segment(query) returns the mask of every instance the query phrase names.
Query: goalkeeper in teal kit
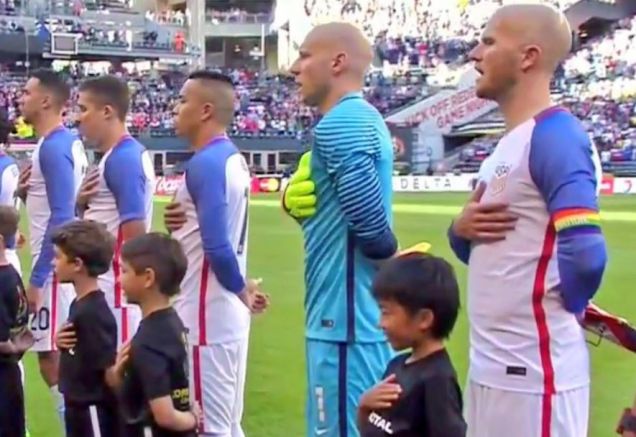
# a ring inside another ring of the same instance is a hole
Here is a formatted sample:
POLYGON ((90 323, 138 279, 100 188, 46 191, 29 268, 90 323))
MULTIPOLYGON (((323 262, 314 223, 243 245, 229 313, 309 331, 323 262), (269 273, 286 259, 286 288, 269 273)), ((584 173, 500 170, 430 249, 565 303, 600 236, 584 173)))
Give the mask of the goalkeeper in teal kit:
POLYGON ((371 47, 360 32, 349 24, 335 23, 314 28, 299 49, 299 57, 291 68, 306 104, 317 107, 323 116, 315 128, 311 155, 304 156, 283 197, 283 207, 301 223, 304 237, 305 255, 305 277, 306 343, 308 387, 307 410, 307 436, 326 437, 358 437, 355 418, 358 401, 362 393, 378 381, 393 354, 379 325, 379 309, 371 294, 372 281, 379 262, 394 256, 397 250, 397 242, 391 228, 393 149, 389 131, 380 113, 362 97, 365 73, 372 59, 371 47))

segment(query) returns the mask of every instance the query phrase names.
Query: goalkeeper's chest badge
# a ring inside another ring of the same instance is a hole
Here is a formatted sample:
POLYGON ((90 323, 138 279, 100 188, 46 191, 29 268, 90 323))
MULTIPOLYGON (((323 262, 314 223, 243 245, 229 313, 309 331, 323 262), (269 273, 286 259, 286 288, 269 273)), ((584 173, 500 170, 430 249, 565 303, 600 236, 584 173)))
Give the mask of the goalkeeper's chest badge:
POLYGON ((498 163, 494 171, 494 174, 491 181, 489 185, 492 197, 501 194, 504 190, 506 185, 507 179, 510 173, 511 165, 502 161, 501 163, 498 163))

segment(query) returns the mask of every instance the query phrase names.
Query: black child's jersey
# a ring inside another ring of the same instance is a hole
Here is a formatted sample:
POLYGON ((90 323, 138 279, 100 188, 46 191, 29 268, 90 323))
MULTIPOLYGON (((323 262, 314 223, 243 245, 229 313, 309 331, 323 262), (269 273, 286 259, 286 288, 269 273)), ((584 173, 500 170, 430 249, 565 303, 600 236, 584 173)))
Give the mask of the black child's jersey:
POLYGON ((117 349, 117 323, 107 303, 104 293, 98 290, 90 293, 79 299, 74 299, 70 306, 68 320, 73 326, 77 341, 75 348, 62 350, 60 358, 60 376, 59 387, 67 402, 91 404, 106 401, 112 401, 113 394, 105 381, 105 371, 115 363, 117 349))
MULTIPOLYGON (((28 316, 27 301, 23 283, 19 274, 12 265, 0 266, 0 342, 6 342, 16 337, 23 331, 28 329, 28 316)), ((22 354, 13 355, 5 354, 0 354, 0 362, 16 362, 20 360, 22 354)))
POLYGON ((384 378, 394 373, 402 391, 399 398, 390 409, 373 411, 362 425, 361 433, 362 437, 464 437, 466 433, 466 424, 462 415, 462 395, 456 379, 456 374, 446 350, 441 350, 415 362, 407 363, 410 354, 400 355, 390 362, 385 373, 384 378))
POLYGON ((132 340, 129 363, 125 371, 123 387, 120 394, 122 411, 127 426, 126 435, 130 437, 144 436, 144 428, 151 427, 153 437, 188 437, 197 435, 194 431, 178 432, 161 428, 153 420, 149 404, 151 400, 167 396, 171 397, 175 409, 184 412, 190 410, 190 402, 188 372, 188 362, 186 330, 177 313, 171 307, 150 314, 142 320, 138 330, 132 340))

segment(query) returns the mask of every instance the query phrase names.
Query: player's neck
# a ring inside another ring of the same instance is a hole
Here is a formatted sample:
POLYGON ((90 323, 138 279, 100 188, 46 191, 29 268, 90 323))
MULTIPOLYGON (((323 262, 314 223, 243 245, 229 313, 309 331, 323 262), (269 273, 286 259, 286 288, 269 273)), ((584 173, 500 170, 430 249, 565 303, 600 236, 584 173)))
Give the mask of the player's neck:
POLYGON ((73 280, 77 298, 78 300, 95 291, 99 289, 98 283, 96 278, 85 276, 87 277, 78 277, 73 280))
POLYGON ((60 116, 46 116, 33 121, 33 127, 35 131, 39 137, 45 137, 49 135, 52 131, 56 129, 63 124, 62 117, 60 116))
POLYGON ((142 300, 140 300, 139 305, 141 309, 143 319, 147 317, 154 312, 166 309, 170 307, 170 303, 169 298, 157 290, 146 294, 142 300))
POLYGON ((553 105, 550 94, 549 85, 538 83, 535 87, 518 87, 499 102, 499 106, 504 118, 507 132, 509 132, 521 124, 529 120, 544 110, 553 105))
POLYGON ((1 251, 0 249, 0 266, 6 266, 10 264, 6 256, 6 249, 2 249, 1 251))
POLYGON ((429 338, 420 342, 418 345, 414 345, 412 350, 411 355, 407 361, 410 362, 414 362, 422 359, 434 353, 444 349, 445 347, 443 340, 429 338))
POLYGON ((357 92, 361 92, 362 88, 359 84, 346 84, 332 90, 326 98, 318 106, 318 111, 323 115, 330 111, 345 95, 357 92))
POLYGON ((192 140, 191 143, 194 150, 199 150, 207 145, 212 139, 226 134, 226 130, 223 126, 210 125, 202 128, 192 140))
POLYGON ((110 150, 118 144, 124 136, 128 134, 128 131, 123 123, 117 123, 107 129, 109 130, 105 134, 104 140, 100 146, 100 151, 104 153, 110 150))

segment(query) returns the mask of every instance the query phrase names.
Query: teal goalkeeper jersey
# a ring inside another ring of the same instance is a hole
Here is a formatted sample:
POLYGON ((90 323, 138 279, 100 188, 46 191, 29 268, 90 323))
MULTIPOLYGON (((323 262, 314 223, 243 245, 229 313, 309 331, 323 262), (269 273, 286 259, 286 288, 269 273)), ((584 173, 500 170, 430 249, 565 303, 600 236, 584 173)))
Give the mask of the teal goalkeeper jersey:
POLYGON ((393 150, 390 133, 380 113, 362 97, 361 93, 353 93, 345 96, 325 115, 315 128, 311 165, 318 200, 316 214, 303 222, 305 253, 305 285, 306 335, 309 339, 344 342, 368 342, 385 341, 385 336, 379 328, 379 308, 371 293, 372 280, 377 270, 372 259, 385 259, 395 252, 397 245, 391 229, 392 219, 391 212, 392 190, 393 150))

